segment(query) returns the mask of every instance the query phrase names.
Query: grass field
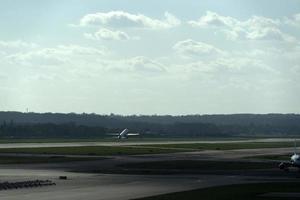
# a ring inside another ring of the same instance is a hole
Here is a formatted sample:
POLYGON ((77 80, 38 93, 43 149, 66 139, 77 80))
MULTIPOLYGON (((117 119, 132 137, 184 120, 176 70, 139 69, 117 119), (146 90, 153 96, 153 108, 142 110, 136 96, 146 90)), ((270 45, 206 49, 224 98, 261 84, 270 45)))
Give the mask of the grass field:
POLYGON ((198 199, 205 200, 279 200, 298 199, 296 198, 285 198, 281 197, 279 198, 263 197, 259 196, 266 193, 275 192, 291 192, 300 193, 300 182, 279 182, 277 183, 272 182, 268 183, 260 183, 242 184, 223 186, 214 187, 202 189, 193 190, 184 192, 180 192, 162 195, 144 198, 138 200, 181 200, 185 199, 192 200, 200 200, 198 199))
POLYGON ((83 157, 73 157, 55 156, 44 157, 30 156, 32 157, 26 156, 0 156, 0 164, 25 164, 44 163, 49 163, 66 162, 81 161, 98 160, 103 159, 105 158, 101 158, 83 157))

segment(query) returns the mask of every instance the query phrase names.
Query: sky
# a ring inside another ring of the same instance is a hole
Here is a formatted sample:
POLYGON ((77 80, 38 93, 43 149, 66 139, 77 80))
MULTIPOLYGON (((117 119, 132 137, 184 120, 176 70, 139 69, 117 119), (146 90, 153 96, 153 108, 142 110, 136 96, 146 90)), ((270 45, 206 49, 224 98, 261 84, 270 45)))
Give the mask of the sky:
POLYGON ((6 111, 57 112, 95 113, 102 114, 166 114, 175 115, 198 114, 259 113, 300 113, 300 0, 221 0, 203 0, 199 1, 189 0, 151 0, 58 0, 0 0, 0 110, 6 111))

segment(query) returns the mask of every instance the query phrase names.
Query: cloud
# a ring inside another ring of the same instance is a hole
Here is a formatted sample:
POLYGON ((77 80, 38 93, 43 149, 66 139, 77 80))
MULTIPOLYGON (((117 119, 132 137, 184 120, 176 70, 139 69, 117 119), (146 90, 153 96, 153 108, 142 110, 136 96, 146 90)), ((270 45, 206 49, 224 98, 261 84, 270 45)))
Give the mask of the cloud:
POLYGON ((122 11, 112 11, 108 12, 101 12, 92 14, 88 14, 81 18, 80 21, 79 25, 82 26, 98 26, 103 27, 126 28, 137 28, 160 29, 165 29, 172 28, 177 26, 181 23, 179 19, 178 19, 173 15, 167 12, 165 14, 165 19, 160 20, 158 19, 154 19, 144 15, 140 14, 133 14, 122 11))
POLYGON ((13 41, 0 41, 0 48, 4 47, 5 48, 13 48, 17 49, 24 48, 29 49, 36 48, 39 46, 37 45, 38 44, 25 42, 21 40, 15 40, 13 41))
POLYGON ((176 43, 173 47, 174 50, 181 55, 185 57, 208 57, 222 55, 224 52, 221 50, 209 44, 202 42, 195 41, 191 39, 187 39, 187 40, 180 41, 176 43))
POLYGON ((143 56, 138 56, 136 57, 130 58, 122 60, 118 60, 109 62, 106 68, 106 70, 114 73, 123 74, 148 75, 155 76, 166 73, 166 67, 162 64, 158 62, 143 56))
POLYGON ((283 32, 280 28, 282 22, 278 19, 274 19, 268 18, 261 16, 253 16, 248 19, 244 21, 241 21, 235 18, 227 16, 223 16, 211 11, 207 11, 206 14, 195 21, 191 21, 187 22, 193 27, 208 28, 212 28, 225 34, 229 40, 234 40, 238 39, 257 40, 283 41, 292 42, 296 41, 294 37, 283 32))
MULTIPOLYGON (((260 81, 264 81, 274 79, 278 75, 278 71, 272 68, 274 66, 269 66, 269 63, 264 60, 258 59, 254 59, 245 55, 237 54, 233 53, 229 56, 226 56, 214 59, 204 60, 192 62, 188 62, 180 64, 174 65, 170 70, 172 74, 180 79, 191 81, 200 81, 213 82, 218 83, 224 85, 232 84, 232 80, 240 79, 245 81, 245 83, 250 83, 256 85, 260 81)), ((240 87, 244 87, 241 84, 240 87)))
POLYGON ((201 17, 197 20, 196 21, 194 20, 188 21, 188 25, 189 24, 196 27, 204 27, 208 26, 219 27, 231 27, 238 23, 238 22, 239 21, 234 18, 226 16, 222 16, 214 12, 208 11, 207 10, 206 15, 205 15, 201 17))
POLYGON ((296 13, 298 14, 292 15, 294 16, 290 18, 286 17, 285 17, 283 21, 284 21, 285 24, 296 27, 300 27, 300 13, 296 13))
POLYGON ((100 47, 96 48, 71 44, 72 45, 59 45, 52 47, 39 47, 25 52, 9 53, 2 56, 0 55, 0 68, 4 71, 8 71, 9 76, 21 81, 29 82, 43 80, 54 80, 65 82, 84 80, 89 80, 96 77, 98 78, 103 73, 107 63, 108 58, 111 54, 107 49, 100 47))
POLYGON ((38 45, 34 43, 25 42, 21 40, 16 40, 12 41, 0 41, 0 56, 3 55, 19 52, 24 52, 39 48, 38 47, 38 45))
POLYGON ((294 20, 300 23, 300 13, 296 14, 294 16, 294 20))
POLYGON ((18 53, 9 55, 8 58, 13 62, 23 65, 38 67, 45 66, 56 66, 64 64, 73 60, 77 60, 81 58, 88 59, 92 56, 93 57, 100 57, 106 54, 104 50, 89 47, 85 47, 76 45, 58 45, 57 47, 51 48, 41 48, 31 51, 18 53))
POLYGON ((243 26, 250 29, 255 29, 269 27, 273 27, 273 28, 277 27, 281 24, 280 20, 276 19, 267 18, 262 16, 252 16, 252 17, 245 21, 240 21, 241 25, 242 26, 243 26))
POLYGON ((156 61, 143 56, 138 56, 130 58, 124 59, 117 58, 111 59, 105 48, 95 48, 76 45, 57 45, 59 46, 43 48, 42 47, 25 52, 20 52, 9 54, 2 56, 6 59, 1 59, 0 62, 1 66, 14 66, 15 70, 26 71, 31 79, 35 79, 38 77, 49 77, 49 79, 58 78, 63 79, 68 76, 68 80, 74 80, 78 78, 98 78, 107 73, 114 76, 119 75, 134 75, 140 77, 149 76, 151 77, 166 73, 166 67, 162 64, 156 61))
POLYGON ((157 62, 142 56, 138 56, 140 57, 135 57, 131 59, 130 58, 127 62, 131 67, 133 71, 135 71, 145 73, 161 73, 165 72, 165 67, 161 64, 157 62))
POLYGON ((278 20, 276 20, 264 17, 258 16, 254 16, 252 17, 246 21, 240 23, 241 30, 245 32, 246 33, 246 37, 247 39, 258 40, 279 40, 288 41, 292 40, 292 37, 285 34, 281 31, 279 27, 282 23, 278 20))
POLYGON ((260 28, 262 29, 256 28, 258 29, 253 29, 249 32, 246 34, 246 38, 252 40, 270 40, 287 41, 292 41, 295 39, 291 36, 289 36, 281 32, 278 28, 273 28, 267 27, 265 28, 260 28))
POLYGON ((128 34, 122 31, 114 31, 109 29, 103 28, 101 29, 100 29, 96 32, 92 34, 90 33, 86 33, 84 34, 85 38, 95 40, 127 40, 131 39, 128 35, 128 34))
POLYGON ((8 78, 9 77, 5 74, 0 74, 0 80, 3 80, 8 78))

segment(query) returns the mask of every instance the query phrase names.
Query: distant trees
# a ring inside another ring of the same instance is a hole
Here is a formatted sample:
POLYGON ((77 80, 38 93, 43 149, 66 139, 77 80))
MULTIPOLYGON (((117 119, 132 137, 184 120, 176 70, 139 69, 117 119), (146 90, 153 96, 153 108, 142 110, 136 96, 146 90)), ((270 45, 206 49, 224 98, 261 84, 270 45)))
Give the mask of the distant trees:
POLYGON ((0 137, 5 138, 13 137, 18 138, 88 138, 105 137, 106 133, 115 133, 120 131, 125 128, 129 128, 133 132, 140 132, 142 136, 153 137, 162 137, 166 136, 171 137, 183 137, 216 136, 220 137, 231 136, 288 136, 300 134, 300 115, 292 114, 268 114, 264 115, 248 114, 224 115, 195 115, 177 116, 165 115, 161 116, 157 115, 148 116, 144 115, 139 115, 125 116, 113 114, 109 115, 104 115, 88 114, 84 113, 80 114, 71 113, 67 114, 55 113, 31 113, 9 112, 0 112, 0 137))
POLYGON ((176 123, 166 126, 166 133, 171 136, 173 135, 178 136, 193 136, 191 137, 200 136, 221 136, 222 134, 221 130, 215 125, 214 124, 200 123, 176 123))
POLYGON ((77 125, 73 123, 59 124, 48 123, 44 124, 16 124, 12 122, 8 123, 4 121, 0 126, 0 137, 5 138, 91 138, 104 137, 106 132, 106 128, 102 127, 90 127, 81 125, 77 125))

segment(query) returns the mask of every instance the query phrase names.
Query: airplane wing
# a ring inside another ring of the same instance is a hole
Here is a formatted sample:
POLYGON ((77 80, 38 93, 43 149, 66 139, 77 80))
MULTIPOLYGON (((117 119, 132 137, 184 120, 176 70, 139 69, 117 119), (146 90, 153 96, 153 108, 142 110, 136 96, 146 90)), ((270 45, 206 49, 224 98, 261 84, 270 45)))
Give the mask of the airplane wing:
POLYGON ((106 133, 106 135, 117 136, 121 135, 119 134, 121 133, 106 133))
POLYGON ((141 135, 138 133, 129 133, 126 135, 131 136, 141 135))

